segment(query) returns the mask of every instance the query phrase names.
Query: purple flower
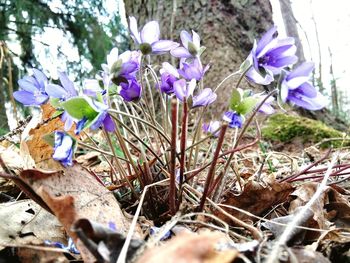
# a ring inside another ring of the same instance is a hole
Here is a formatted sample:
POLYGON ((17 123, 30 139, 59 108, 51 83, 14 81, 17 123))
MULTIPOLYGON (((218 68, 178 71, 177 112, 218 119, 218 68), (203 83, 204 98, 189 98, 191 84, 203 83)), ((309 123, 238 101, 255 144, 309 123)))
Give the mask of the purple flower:
POLYGON ((209 133, 216 137, 218 137, 220 132, 219 127, 220 129, 220 122, 218 121, 211 121, 208 123, 204 123, 202 126, 202 128, 205 133, 209 133))
POLYGON ((194 90, 196 86, 196 80, 194 79, 192 79, 187 85, 186 80, 182 79, 178 80, 179 81, 174 82, 174 92, 177 98, 182 102, 185 100, 186 100, 191 96, 192 96, 194 90))
POLYGON ((138 101, 141 97, 142 89, 138 82, 135 80, 129 80, 126 82, 122 82, 120 83, 121 89, 119 93, 123 98, 124 100, 128 102, 133 101, 138 101))
POLYGON ((157 21, 151 21, 145 24, 140 33, 138 30, 137 23, 135 17, 129 17, 129 25, 131 36, 134 40, 140 47, 141 52, 145 55, 150 54, 160 54, 165 53, 180 45, 178 43, 168 40, 160 40, 160 34, 159 25, 157 21))
POLYGON ((113 48, 107 56, 107 64, 102 64, 102 68, 105 73, 103 79, 105 86, 107 86, 110 84, 108 78, 115 79, 113 80, 120 81, 117 84, 124 79, 132 79, 136 77, 136 73, 139 69, 140 65, 140 53, 136 51, 126 51, 119 55, 119 52, 117 48, 113 48))
POLYGON ((228 111, 224 113, 223 120, 229 123, 229 127, 232 128, 236 127, 241 128, 244 121, 244 119, 242 115, 235 113, 237 112, 232 111, 228 111))
POLYGON ((316 89, 309 81, 310 76, 314 68, 314 64, 311 62, 306 62, 299 66, 291 72, 287 74, 284 80, 282 81, 280 95, 283 102, 289 101, 294 104, 303 108, 310 110, 318 110, 323 108, 326 106, 327 102, 324 96, 319 92, 316 89))
MULTIPOLYGON (((59 77, 61 85, 62 86, 55 84, 48 84, 45 89, 48 95, 52 98, 56 98, 62 100, 60 101, 64 101, 69 98, 77 96, 78 94, 74 86, 74 84, 68 77, 66 73, 67 72, 59 72, 59 77)), ((67 112, 64 112, 61 117, 61 121, 65 122, 64 130, 66 131, 70 130, 75 120, 75 119, 70 116, 67 112)))
POLYGON ((40 105, 46 103, 49 98, 48 94, 46 93, 45 88, 48 83, 47 77, 42 72, 38 70, 33 68, 33 76, 26 76, 18 81, 19 86, 23 90, 15 91, 13 94, 14 98, 21 103, 26 106, 40 105))
POLYGON ((96 100, 93 100, 93 103, 95 108, 99 113, 97 117, 94 121, 90 127, 93 130, 97 129, 102 126, 104 127, 107 132, 114 132, 116 128, 115 124, 113 120, 109 114, 108 111, 107 101, 106 96, 103 100, 104 103, 102 103, 96 100))
POLYGON ((201 93, 196 96, 193 97, 193 102, 192 107, 206 106, 212 103, 216 100, 217 96, 217 94, 213 92, 210 88, 204 88, 201 93))
POLYGON ((73 242, 72 238, 69 237, 68 241, 68 245, 67 246, 60 242, 45 240, 44 243, 46 245, 63 249, 67 250, 72 253, 75 254, 80 254, 80 253, 73 242))
POLYGON ((209 65, 207 65, 204 69, 201 62, 199 59, 200 58, 194 58, 192 62, 188 63, 189 62, 182 62, 179 70, 178 71, 181 76, 188 80, 195 79, 198 81, 202 79, 204 75, 209 68, 209 65))
POLYGON ((274 75, 279 74, 283 68, 289 65, 296 63, 298 59, 295 55, 296 50, 296 46, 294 44, 294 38, 277 38, 277 28, 273 26, 270 30, 265 33, 258 43, 254 42, 253 48, 247 59, 252 61, 252 66, 250 70, 246 73, 246 77, 250 80, 258 84, 267 85, 271 83, 274 79, 274 75))
POLYGON ((174 88, 173 86, 175 81, 178 80, 179 76, 179 72, 178 74, 176 67, 175 69, 171 64, 167 63, 169 62, 165 62, 162 64, 162 68, 160 70, 161 77, 160 90, 163 92, 167 94, 171 94, 174 92, 174 88))
POLYGON ((52 157, 66 167, 67 166, 72 166, 73 164, 72 157, 73 159, 73 142, 74 144, 72 137, 71 137, 65 133, 60 131, 55 131, 54 136, 54 153, 52 157))
POLYGON ((200 42, 200 38, 198 34, 194 31, 192 29, 192 36, 186 31, 182 30, 184 31, 181 31, 180 36, 183 47, 177 47, 171 50, 170 52, 172 56, 180 58, 193 58, 200 55, 201 49, 200 42))

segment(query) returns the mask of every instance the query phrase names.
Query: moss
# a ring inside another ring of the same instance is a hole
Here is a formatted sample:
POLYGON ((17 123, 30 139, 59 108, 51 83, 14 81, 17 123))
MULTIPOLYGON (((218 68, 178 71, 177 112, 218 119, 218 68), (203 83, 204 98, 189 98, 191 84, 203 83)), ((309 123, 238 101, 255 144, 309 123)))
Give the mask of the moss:
MULTIPOLYGON (((328 138, 339 138, 343 137, 343 133, 330 127, 319 121, 317 121, 307 118, 302 117, 283 114, 276 114, 268 119, 266 124, 262 131, 263 138, 268 140, 288 143, 293 141, 294 139, 299 138, 305 143, 316 143, 328 138)), ((332 141, 328 142, 324 142, 321 146, 325 148, 330 146, 337 147, 341 146, 342 141, 332 141)), ((346 144, 349 145, 349 142, 346 141, 346 144)))

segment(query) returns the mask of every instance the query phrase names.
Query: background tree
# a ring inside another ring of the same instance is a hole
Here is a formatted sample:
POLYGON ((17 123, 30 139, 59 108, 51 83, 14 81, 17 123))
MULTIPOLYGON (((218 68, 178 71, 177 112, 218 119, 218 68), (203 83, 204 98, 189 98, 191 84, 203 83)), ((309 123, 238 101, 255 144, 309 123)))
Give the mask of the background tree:
POLYGON ((44 48, 47 54, 49 51, 49 45, 39 39, 45 30, 53 28, 62 32, 72 46, 77 48, 79 55, 79 62, 69 62, 68 57, 72 54, 65 54, 58 48, 59 56, 66 62, 68 71, 73 72, 80 77, 88 74, 92 74, 100 69, 100 65, 104 62, 107 52, 115 45, 122 49, 127 49, 126 35, 126 31, 121 23, 119 13, 112 14, 108 11, 104 0, 83 0, 61 1, 59 5, 57 1, 51 0, 2 0, 0 3, 0 40, 9 47, 6 59, 3 53, 0 68, 0 103, 1 101, 0 119, 3 130, 8 130, 4 104, 5 101, 10 101, 9 87, 17 88, 18 68, 31 67, 36 67, 41 69, 34 52, 37 47, 44 48), (15 57, 19 58, 19 64, 12 64, 11 69, 12 78, 8 78, 10 68, 8 63, 15 57), (90 72, 82 66, 84 60, 91 63, 93 70, 90 72), (21 48, 20 54, 11 50, 11 46, 16 46, 17 43, 21 48))
MULTIPOLYGON (((214 88, 224 78, 231 73, 239 69, 240 65, 248 55, 252 46, 254 39, 271 27, 273 23, 272 18, 272 9, 269 1, 263 0, 244 0, 236 1, 220 0, 212 1, 161 0, 157 1, 149 0, 135 0, 131 1, 125 1, 126 16, 134 15, 138 20, 139 25, 143 25, 147 21, 154 19, 160 22, 162 38, 179 39, 180 30, 195 30, 201 37, 202 42, 207 48, 204 54, 204 64, 210 62, 212 66, 210 70, 205 76, 206 86, 214 88)), ((216 116, 220 116, 223 110, 227 109, 227 101, 234 82, 231 79, 221 90, 218 94, 218 106, 211 110, 216 116)))

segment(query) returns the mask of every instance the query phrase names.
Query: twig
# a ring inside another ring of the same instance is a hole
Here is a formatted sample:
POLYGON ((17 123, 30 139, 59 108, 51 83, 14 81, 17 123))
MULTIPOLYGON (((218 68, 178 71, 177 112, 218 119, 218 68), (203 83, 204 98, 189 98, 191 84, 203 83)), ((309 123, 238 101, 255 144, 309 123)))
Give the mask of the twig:
POLYGON ((298 173, 284 178, 280 180, 279 179, 279 183, 281 182, 288 181, 292 180, 298 177, 306 172, 319 163, 323 161, 328 158, 329 154, 331 153, 331 149, 329 149, 323 157, 315 162, 309 165, 304 169, 298 173))
POLYGON ((281 246, 285 245, 292 234, 294 229, 305 219, 305 215, 306 213, 325 190, 327 186, 327 182, 332 170, 334 165, 338 158, 339 152, 333 158, 323 179, 318 188, 314 194, 308 202, 300 210, 293 218, 292 220, 285 229, 275 244, 267 260, 267 263, 272 263, 279 262, 278 257, 281 246))
POLYGON ((168 181, 170 179, 166 179, 161 181, 145 186, 144 190, 140 197, 138 206, 132 221, 125 241, 118 258, 116 263, 125 263, 126 261, 126 257, 128 249, 129 246, 132 238, 132 236, 136 227, 138 218, 140 214, 143 202, 144 202, 145 195, 149 188, 154 186, 157 185, 162 185, 168 181))

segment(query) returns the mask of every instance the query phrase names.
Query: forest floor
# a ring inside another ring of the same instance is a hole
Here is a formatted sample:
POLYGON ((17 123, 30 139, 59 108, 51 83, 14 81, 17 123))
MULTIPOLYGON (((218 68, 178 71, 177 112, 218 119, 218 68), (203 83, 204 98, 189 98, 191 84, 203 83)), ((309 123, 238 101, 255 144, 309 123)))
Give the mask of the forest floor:
MULTIPOLYGON (((65 168, 51 158, 52 151, 41 139, 42 135, 62 124, 55 120, 46 125, 27 127, 17 133, 31 135, 30 140, 20 142, 7 139, 2 141, 0 147, 1 172, 0 183, 0 262, 95 262, 208 262, 350 262, 350 183, 350 154, 347 148, 322 149, 317 142, 306 144, 297 140, 286 142, 256 141, 256 136, 247 134, 241 142, 242 147, 233 157, 225 184, 212 186, 203 210, 198 210, 203 190, 206 173, 190 178, 191 172, 182 187, 178 210, 174 215, 169 210, 169 180, 166 173, 157 160, 152 160, 148 163, 138 163, 143 174, 130 174, 126 165, 127 179, 114 181, 109 157, 99 151, 78 149, 74 166, 65 168), (134 184, 135 192, 129 190, 128 183, 134 184)), ((205 163, 208 157, 206 150, 212 146, 208 143, 198 157, 198 162, 205 163)), ((82 135, 80 140, 87 144, 90 136, 82 135)), ((91 135, 97 142, 102 134, 91 135)), ((225 162, 223 156, 217 163, 221 170, 220 161, 225 162)))

